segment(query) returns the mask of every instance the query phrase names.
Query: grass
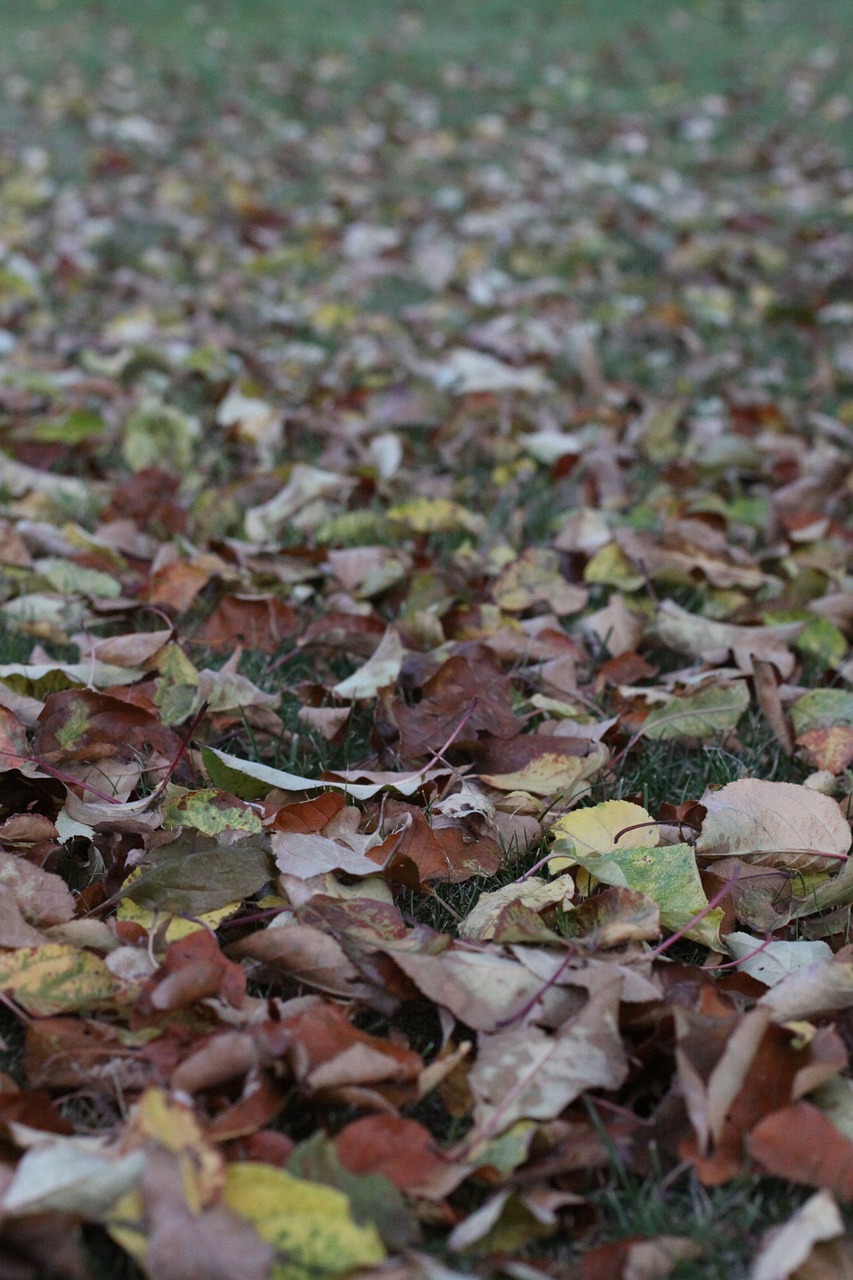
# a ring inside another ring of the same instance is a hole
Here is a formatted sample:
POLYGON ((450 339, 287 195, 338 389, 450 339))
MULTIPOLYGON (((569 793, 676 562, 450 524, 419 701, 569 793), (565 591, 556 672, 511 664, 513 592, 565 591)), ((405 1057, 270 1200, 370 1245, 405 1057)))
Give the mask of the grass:
POLYGON ((616 772, 607 775, 594 787, 593 800, 633 798, 654 813, 665 800, 675 804, 688 800, 698 800, 708 786, 722 786, 741 777, 758 777, 772 781, 801 782, 810 770, 784 754, 759 712, 748 712, 739 725, 735 741, 709 739, 700 746, 689 748, 680 743, 677 748, 670 742, 641 739, 616 772))
POLYGON ((705 1188, 690 1173, 667 1187, 663 1195, 659 1178, 637 1179, 624 1173, 590 1196, 600 1215, 600 1235, 601 1241, 678 1235, 694 1242, 698 1249, 698 1256, 681 1261, 671 1274, 674 1280, 729 1280, 746 1275, 762 1236, 768 1228, 789 1218, 810 1193, 774 1179, 745 1177, 718 1188, 705 1188))
MULTIPOLYGON (((663 105, 675 90, 699 94, 713 92, 729 81, 747 82, 756 75, 780 82, 785 68, 815 46, 815 35, 827 49, 845 48, 853 31, 853 14, 844 0, 815 0, 807 7, 788 0, 664 0, 654 6, 654 22, 648 22, 648 8, 634 0, 525 0, 480 0, 462 5, 455 0, 394 0, 349 4, 336 0, 211 0, 177 6, 165 0, 46 0, 5 0, 0 26, 11 49, 31 67, 47 69, 54 45, 38 38, 59 25, 66 35, 63 58, 74 57, 86 71, 101 71, 128 51, 127 37, 160 53, 170 65, 198 75, 201 85, 214 88, 242 58, 282 59, 292 65, 311 55, 346 55, 352 76, 363 85, 387 78, 435 85, 436 72, 448 63, 480 72, 456 87, 465 99, 490 87, 511 98, 512 85, 539 81, 542 63, 574 73, 566 85, 558 75, 547 82, 555 99, 564 90, 577 102, 595 97, 596 110, 609 101, 598 93, 602 80, 609 85, 611 104, 651 97, 663 105)), ((328 61, 325 77, 346 76, 348 68, 328 61)))

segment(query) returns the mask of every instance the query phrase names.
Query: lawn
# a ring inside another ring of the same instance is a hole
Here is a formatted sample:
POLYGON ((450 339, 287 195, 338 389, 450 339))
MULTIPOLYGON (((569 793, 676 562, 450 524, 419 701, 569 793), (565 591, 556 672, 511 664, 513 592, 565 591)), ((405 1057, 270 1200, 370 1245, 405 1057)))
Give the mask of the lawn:
POLYGON ((853 1146, 850 818, 853 789, 853 193, 850 5, 776 0, 400 3, 5 0, 0 25, 0 1085, 0 1242, 22 1277, 259 1280, 497 1278, 532 1280, 799 1278, 849 1274, 853 1146))

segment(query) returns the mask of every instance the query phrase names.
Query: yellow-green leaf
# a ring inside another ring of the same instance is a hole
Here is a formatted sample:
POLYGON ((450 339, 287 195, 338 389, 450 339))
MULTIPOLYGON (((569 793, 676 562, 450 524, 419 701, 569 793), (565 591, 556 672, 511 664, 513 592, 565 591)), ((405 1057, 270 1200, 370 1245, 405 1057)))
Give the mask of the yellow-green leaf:
POLYGON ((441 498, 420 498, 391 507, 387 513, 389 519, 415 533, 451 532, 462 531, 477 535, 485 530, 487 522, 482 516, 449 499, 441 498))
POLYGON ((636 573, 622 549, 613 541, 598 549, 584 569, 584 579, 586 583, 612 585, 624 591, 634 591, 643 585, 644 580, 642 575, 636 573))
POLYGON ((820 688, 811 690, 796 700, 791 709, 791 719, 795 735, 798 736, 809 730, 853 725, 853 692, 847 690, 820 688))
POLYGON ((550 860, 548 864, 550 873, 556 873, 576 863, 580 855, 605 853, 615 848, 636 848, 639 844, 650 847, 658 844, 659 832, 650 815, 644 808, 630 801, 609 801, 565 815, 554 823, 552 830, 555 837, 554 852, 563 855, 550 860))
POLYGON ((644 736, 656 740, 667 740, 679 738, 706 738, 733 728, 749 704, 749 691, 744 681, 725 687, 705 688, 654 707, 644 721, 641 731, 644 736))
POLYGON ((121 595, 121 584, 116 578, 104 572, 76 564, 72 561, 56 557, 48 557, 39 561, 36 566, 39 574, 54 590, 64 595, 80 595, 114 599, 121 595))
POLYGON ((585 607, 588 597, 588 590, 570 584, 560 571, 560 558, 556 551, 536 547, 526 549, 520 556, 502 570, 493 588, 494 599, 500 608, 510 612, 520 612, 540 603, 547 604, 557 616, 574 613, 585 607))
POLYGON ((242 1162, 228 1165, 223 1193, 224 1204, 254 1225, 260 1237, 276 1249, 278 1257, 272 1268, 270 1280, 321 1280, 382 1262, 386 1254, 374 1225, 359 1226, 352 1220, 348 1198, 333 1188, 298 1179, 273 1166, 251 1162, 242 1162))
POLYGON ((130 415, 124 426, 122 448, 124 459, 134 472, 153 466, 166 466, 180 474, 186 472, 192 461, 196 446, 202 435, 201 426, 197 418, 185 414, 173 407, 156 400, 150 400, 130 415))
POLYGON ((607 760, 608 752, 601 744, 594 744, 594 748, 585 756, 573 756, 545 751, 515 771, 501 774, 480 774, 482 780, 501 791, 523 791, 540 796, 562 795, 566 800, 576 799, 588 790, 588 780, 598 772, 607 760))
POLYGON ((235 798, 211 787, 188 792, 172 787, 167 793, 162 808, 164 827, 192 827, 207 835, 215 836, 224 832, 237 831, 260 835, 262 828, 258 815, 246 805, 235 802, 235 798))
MULTIPOLYGON (((662 928, 672 932, 681 929, 695 916, 707 908, 708 901, 701 884, 693 849, 685 843, 654 848, 645 847, 617 848, 602 854, 576 855, 576 861, 598 881, 635 890, 646 895, 659 905, 662 928)), ((723 919, 723 911, 716 907, 688 930, 686 936, 713 949, 720 949, 719 927, 723 919)))
POLYGON ((32 1016, 43 1017, 86 1010, 109 999, 116 991, 116 981, 102 960, 91 953, 66 945, 52 943, 0 953, 0 990, 9 994, 32 1016))
POLYGON ((836 669, 844 659, 848 649, 847 641, 844 635, 829 619, 820 616, 811 617, 795 643, 795 647, 802 656, 813 658, 826 667, 836 669))

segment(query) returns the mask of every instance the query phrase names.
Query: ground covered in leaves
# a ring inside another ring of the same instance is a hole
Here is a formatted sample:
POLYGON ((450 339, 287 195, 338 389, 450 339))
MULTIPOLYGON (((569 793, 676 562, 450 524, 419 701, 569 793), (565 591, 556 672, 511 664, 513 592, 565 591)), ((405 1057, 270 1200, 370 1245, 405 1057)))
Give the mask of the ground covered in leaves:
MULTIPOLYGON (((815 38, 794 49, 767 34, 766 57, 700 93, 637 32, 591 56, 554 46, 533 65, 443 58, 412 77, 365 76, 367 50, 245 51, 198 6, 185 15, 208 62, 180 64, 103 20, 21 31, 4 52, 0 187, 0 976, 4 1054, 0 1088, 0 1275, 18 1280, 147 1274, 153 1280, 320 1280, 354 1272, 374 1280, 445 1280, 462 1273, 515 1280, 848 1275, 853 1259, 843 1215, 853 1196, 853 950, 850 946, 853 633, 853 174, 842 143, 852 107, 837 50, 815 38), (622 93, 636 51, 645 59, 630 106, 622 93), (76 56, 100 42, 100 65, 76 56)), ((385 55, 415 58, 425 19, 390 5, 385 55)), ((669 52, 692 19, 673 11, 669 52)))

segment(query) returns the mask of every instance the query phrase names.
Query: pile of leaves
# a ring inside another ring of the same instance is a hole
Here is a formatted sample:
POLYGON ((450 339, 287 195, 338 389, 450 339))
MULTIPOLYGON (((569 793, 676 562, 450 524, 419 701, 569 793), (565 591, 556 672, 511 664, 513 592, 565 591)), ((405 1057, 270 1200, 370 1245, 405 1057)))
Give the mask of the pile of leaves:
POLYGON ((557 54, 523 93, 507 71, 448 64, 433 90, 389 81, 355 93, 355 66, 340 56, 230 66, 213 113, 197 84, 154 71, 116 31, 112 65, 97 83, 64 60, 46 82, 9 70, 0 163, 0 771, 0 971, 6 1055, 0 1082, 0 1228, 7 1275, 79 1278, 108 1238, 154 1280, 305 1280, 346 1274, 424 1280, 462 1270, 514 1279, 664 1275, 705 1248, 696 1233, 602 1242, 598 1194, 618 1175, 716 1187, 758 1172, 814 1191, 754 1262, 757 1280, 852 1263, 839 1206, 853 1200, 853 951, 850 947, 853 714, 851 169, 818 128, 846 115, 827 49, 789 68, 782 117, 763 123, 749 95, 658 93, 653 112, 606 110, 588 66, 557 54))

